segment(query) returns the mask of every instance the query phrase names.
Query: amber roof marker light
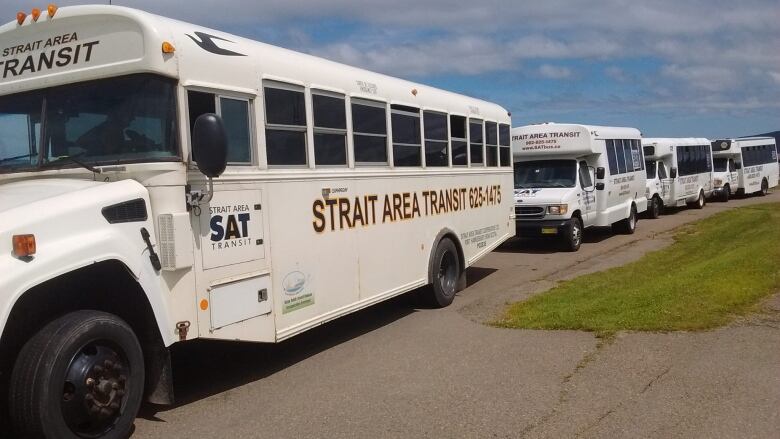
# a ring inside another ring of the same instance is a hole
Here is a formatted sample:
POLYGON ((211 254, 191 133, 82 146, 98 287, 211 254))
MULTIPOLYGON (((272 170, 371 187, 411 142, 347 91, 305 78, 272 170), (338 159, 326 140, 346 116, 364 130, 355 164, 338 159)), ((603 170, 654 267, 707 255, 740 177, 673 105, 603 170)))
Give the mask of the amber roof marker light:
POLYGON ((27 16, 27 15, 25 12, 21 11, 19 11, 16 16, 18 25, 22 25, 23 24, 27 16))
POLYGON ((175 52, 175 47, 170 42, 166 41, 162 43, 162 52, 166 54, 170 54, 175 52))
POLYGON ((56 13, 58 9, 58 7, 54 4, 49 4, 47 7, 48 16, 49 18, 53 18, 56 13))
POLYGON ((12 240, 13 247, 13 251, 14 255, 18 258, 29 258, 36 253, 36 242, 34 234, 24 234, 22 235, 13 235, 12 240))
POLYGON ((38 22, 36 21, 40 18, 41 12, 42 11, 38 8, 33 8, 31 12, 31 14, 33 22, 38 22))

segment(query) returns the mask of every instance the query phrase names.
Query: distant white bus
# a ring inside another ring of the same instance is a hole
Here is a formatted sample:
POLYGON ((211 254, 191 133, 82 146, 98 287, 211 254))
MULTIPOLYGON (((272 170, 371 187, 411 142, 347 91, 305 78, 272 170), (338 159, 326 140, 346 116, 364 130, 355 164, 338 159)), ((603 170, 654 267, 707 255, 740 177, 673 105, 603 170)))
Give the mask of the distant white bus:
POLYGON ((709 139, 700 138, 643 138, 642 143, 646 162, 647 184, 646 196, 648 200, 648 215, 652 218, 657 218, 666 206, 683 206, 688 205, 701 209, 713 192, 713 169, 712 156, 709 139))
POLYGON ((711 147, 713 152, 714 172, 714 194, 724 200, 728 200, 732 194, 743 194, 758 193, 765 196, 769 189, 778 185, 779 166, 777 150, 774 137, 755 137, 753 138, 727 139, 711 141, 711 147))
POLYGON ((158 404, 173 402, 169 345, 197 338, 262 342, 280 342, 331 320, 420 287, 432 306, 447 306, 465 283, 465 270, 514 234, 509 112, 498 105, 127 8, 104 6, 83 6, 49 10, 0 27, 0 341, 0 401, 9 401, 15 434, 65 438, 127 437, 143 397, 158 404))
POLYGON ((641 133, 633 128, 592 126, 573 124, 546 123, 513 128, 512 134, 515 176, 515 189, 514 194, 517 232, 519 236, 553 236, 561 238, 567 250, 576 251, 581 246, 583 229, 594 226, 610 226, 622 233, 634 233, 638 214, 647 210, 647 200, 644 195, 646 177, 641 145, 641 133))

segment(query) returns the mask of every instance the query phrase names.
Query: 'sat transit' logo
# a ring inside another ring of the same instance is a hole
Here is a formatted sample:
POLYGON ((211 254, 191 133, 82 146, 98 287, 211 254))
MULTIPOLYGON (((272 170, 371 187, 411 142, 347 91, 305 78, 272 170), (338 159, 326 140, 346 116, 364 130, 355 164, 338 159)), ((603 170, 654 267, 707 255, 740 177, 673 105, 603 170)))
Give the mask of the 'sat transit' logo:
POLYGON ((197 39, 191 35, 185 34, 187 36, 195 42, 198 46, 207 51, 214 54, 226 56, 246 56, 246 55, 219 47, 215 42, 215 40, 233 43, 233 41, 205 33, 196 31, 194 33, 197 39))
POLYGON ((251 241, 249 234, 249 226, 251 219, 251 213, 248 205, 242 204, 237 205, 223 206, 215 206, 210 208, 211 215, 210 224, 212 247, 213 250, 217 250, 248 246, 250 245, 251 241))

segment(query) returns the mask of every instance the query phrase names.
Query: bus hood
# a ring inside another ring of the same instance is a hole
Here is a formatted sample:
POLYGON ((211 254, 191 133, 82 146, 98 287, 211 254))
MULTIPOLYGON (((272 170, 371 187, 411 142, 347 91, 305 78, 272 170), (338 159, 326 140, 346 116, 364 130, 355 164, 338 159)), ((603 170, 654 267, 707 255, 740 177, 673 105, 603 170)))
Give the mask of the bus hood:
POLYGON ((575 192, 576 188, 529 188, 525 189, 514 189, 514 200, 516 204, 540 205, 549 204, 558 204, 567 202, 567 199, 572 196, 572 193, 575 192))
POLYGON ((101 182, 67 179, 42 179, 40 180, 32 180, 22 181, 5 184, 0 185, 0 214, 4 213, 11 210, 40 202, 48 199, 52 199, 68 193, 80 191, 89 188, 106 184, 101 182))

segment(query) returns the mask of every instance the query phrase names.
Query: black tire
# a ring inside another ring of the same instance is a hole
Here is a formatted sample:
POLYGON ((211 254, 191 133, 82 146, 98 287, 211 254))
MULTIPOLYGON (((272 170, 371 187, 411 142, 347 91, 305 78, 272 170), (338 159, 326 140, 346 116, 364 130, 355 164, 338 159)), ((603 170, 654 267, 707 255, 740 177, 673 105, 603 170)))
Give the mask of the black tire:
POLYGON ((636 211, 636 207, 632 204, 630 211, 629 216, 626 218, 613 224, 613 231, 623 234, 633 234, 636 229, 637 216, 636 211))
POLYGON ((662 202, 658 196, 653 196, 650 201, 650 206, 648 207, 647 214, 649 218, 654 219, 659 218, 662 212, 663 207, 662 202))
POLYGON ((143 396, 144 376, 144 363, 142 351, 134 332, 126 323, 115 315, 96 311, 78 311, 63 316, 44 327, 24 345, 15 363, 9 394, 10 413, 16 437, 69 439, 98 437, 112 439, 120 439, 129 437, 143 396))
POLYGON ((439 242, 429 264, 429 278, 432 282, 431 287, 424 290, 426 291, 425 298, 427 303, 434 307, 441 308, 448 306, 452 303, 458 290, 459 283, 461 276, 461 266, 458 252, 454 243, 448 238, 443 238, 439 242))
POLYGON ((563 242, 565 251, 575 252, 578 251, 581 245, 584 231, 583 223, 581 219, 575 216, 571 219, 567 228, 566 229, 567 233, 563 242))
POLYGON ((706 199, 704 195, 703 190, 701 190, 699 194, 698 200, 694 203, 694 207, 697 209, 702 209, 705 207, 706 203, 706 199))
POLYGON ((759 193, 760 196, 766 196, 768 193, 769 188, 768 185, 768 181, 765 179, 763 179, 761 185, 761 189, 759 193))
POLYGON ((728 202, 731 197, 730 185, 725 185, 723 190, 721 194, 721 201, 724 202, 728 202))

